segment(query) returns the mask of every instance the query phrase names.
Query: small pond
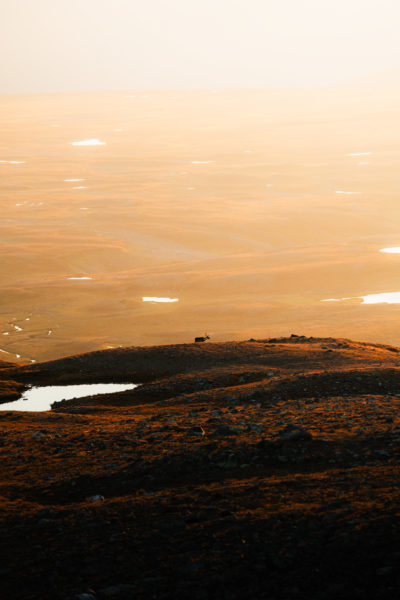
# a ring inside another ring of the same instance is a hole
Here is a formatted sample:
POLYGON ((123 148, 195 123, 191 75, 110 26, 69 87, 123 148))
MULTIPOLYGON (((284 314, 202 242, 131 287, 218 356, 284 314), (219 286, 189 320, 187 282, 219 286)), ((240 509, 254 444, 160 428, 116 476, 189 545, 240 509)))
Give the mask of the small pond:
POLYGON ((0 410, 31 411, 37 412, 51 410, 51 404, 57 401, 66 400, 93 395, 120 392, 127 390, 136 388, 137 384, 128 383, 124 384, 86 384, 58 386, 32 387, 25 391, 19 400, 3 404, 0 404, 0 410))

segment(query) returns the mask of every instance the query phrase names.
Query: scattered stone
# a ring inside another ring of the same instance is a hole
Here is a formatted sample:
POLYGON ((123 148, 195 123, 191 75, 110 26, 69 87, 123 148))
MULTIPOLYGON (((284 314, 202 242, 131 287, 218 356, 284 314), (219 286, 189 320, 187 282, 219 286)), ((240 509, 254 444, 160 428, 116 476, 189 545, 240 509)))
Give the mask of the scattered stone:
POLYGON ((229 460, 226 461, 218 462, 217 465, 219 468, 224 469, 231 469, 237 467, 237 463, 233 461, 229 460))
POLYGON ((279 438, 283 441, 312 440, 312 434, 308 431, 302 427, 298 425, 289 425, 282 430, 278 432, 279 438))
POLYGON ((390 453, 388 451, 384 450, 375 450, 374 453, 376 457, 381 458, 388 458, 390 457, 390 453))
POLYGON ((264 426, 255 424, 250 424, 247 426, 247 430, 250 431, 254 431, 258 433, 262 433, 264 430, 265 429, 264 426))
POLYGON ((44 439, 49 437, 48 434, 45 433, 41 431, 36 431, 38 432, 34 432, 31 436, 32 439, 44 439))
POLYGON ((93 503, 98 502, 104 501, 104 497, 101 495, 93 495, 87 499, 87 502, 93 503))
POLYGON ((136 590, 136 586, 132 584, 118 584, 99 590, 97 595, 100 600, 112 600, 116 599, 121 600, 134 600, 133 594, 136 590))
POLYGON ((216 429, 216 433, 219 435, 228 436, 232 436, 240 433, 244 430, 243 429, 239 427, 235 427, 224 424, 220 424, 216 429))
POLYGON ((37 527, 40 528, 44 528, 48 526, 48 525, 52 523, 52 521, 51 519, 43 518, 37 522, 37 527))

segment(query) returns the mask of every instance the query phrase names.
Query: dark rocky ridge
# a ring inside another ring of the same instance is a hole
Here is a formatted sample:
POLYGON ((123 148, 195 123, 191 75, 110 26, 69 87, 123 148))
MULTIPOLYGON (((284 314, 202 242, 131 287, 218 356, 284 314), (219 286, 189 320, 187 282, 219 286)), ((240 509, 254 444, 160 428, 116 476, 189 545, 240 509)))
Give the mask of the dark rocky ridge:
POLYGON ((1 588, 4 599, 57 599, 91 598, 168 599, 292 599, 383 598, 388 600, 397 597, 400 583, 398 539, 400 531, 399 485, 400 441, 400 356, 396 347, 341 340, 292 336, 287 338, 214 344, 187 344, 101 351, 18 368, 5 363, 0 370, 0 393, 17 393, 27 385, 116 381, 132 381, 144 384, 128 392, 83 398, 57 404, 51 412, 37 413, 0 412, 1 528, 1 588))

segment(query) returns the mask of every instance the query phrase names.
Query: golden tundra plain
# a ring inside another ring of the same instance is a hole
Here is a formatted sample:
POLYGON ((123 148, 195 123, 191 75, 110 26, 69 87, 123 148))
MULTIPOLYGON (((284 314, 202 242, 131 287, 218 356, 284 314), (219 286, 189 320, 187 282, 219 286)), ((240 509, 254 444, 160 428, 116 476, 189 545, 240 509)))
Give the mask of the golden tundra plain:
POLYGON ((307 335, 346 337, 400 345, 400 306, 394 293, 400 292, 400 254, 381 250, 400 246, 399 168, 400 164, 400 94, 372 89, 326 89, 316 90, 229 90, 122 92, 1 96, 0 179, 1 183, 0 276, 0 359, 16 361, 44 360, 107 347, 193 342, 194 336, 208 334, 213 342, 301 333, 307 335), (174 299, 174 302, 143 301, 145 297, 174 299), (90 145, 72 144, 97 139, 90 145))

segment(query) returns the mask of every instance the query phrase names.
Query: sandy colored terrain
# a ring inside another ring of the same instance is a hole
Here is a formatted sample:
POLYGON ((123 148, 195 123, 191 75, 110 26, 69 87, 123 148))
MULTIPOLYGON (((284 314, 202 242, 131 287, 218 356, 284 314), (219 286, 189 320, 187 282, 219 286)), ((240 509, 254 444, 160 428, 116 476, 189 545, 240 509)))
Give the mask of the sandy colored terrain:
POLYGON ((398 132, 400 116, 398 92, 329 89, 313 91, 197 91, 1 96, 0 101, 0 161, 0 175, 0 263, 0 347, 4 360, 45 360, 100 348, 190 341, 208 331, 213 341, 282 335, 299 329, 308 335, 342 335, 400 345, 399 305, 363 305, 360 299, 326 303, 322 299, 360 296, 373 293, 398 291, 399 256, 380 253, 381 248, 400 245, 399 231, 398 174, 400 155, 398 132), (142 296, 179 298, 175 304, 142 303, 142 296), (71 142, 94 138, 107 143, 100 146, 71 146, 71 142))
POLYGON ((23 367, 1 364, 1 384, 17 385, 117 381, 146 382, 132 391, 61 402, 48 412, 37 413, 0 411, 0 508, 1 596, 10 600, 71 600, 226 599, 333 600, 342 599, 391 600, 397 597, 399 586, 399 536, 400 348, 331 338, 290 337, 215 344, 190 344, 109 350, 23 367))

